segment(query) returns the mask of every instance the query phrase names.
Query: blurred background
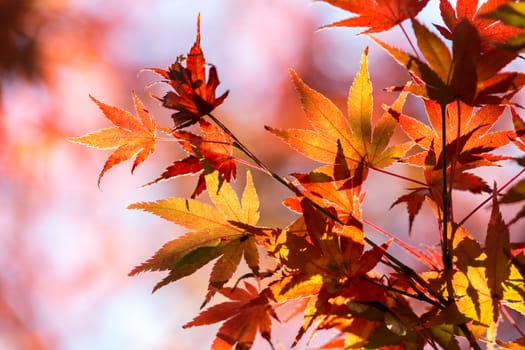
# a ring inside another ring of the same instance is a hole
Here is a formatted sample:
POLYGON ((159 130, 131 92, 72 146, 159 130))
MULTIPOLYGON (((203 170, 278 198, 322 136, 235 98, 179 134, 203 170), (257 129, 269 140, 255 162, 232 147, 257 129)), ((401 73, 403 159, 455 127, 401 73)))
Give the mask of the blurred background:
MULTIPOLYGON (((148 214, 124 209, 132 202, 191 195, 197 179, 183 178, 142 189, 142 185, 157 177, 170 163, 184 155, 175 142, 162 143, 157 152, 130 177, 130 164, 119 165, 106 175, 98 189, 96 179, 109 152, 96 151, 65 141, 68 136, 77 136, 110 125, 88 96, 133 111, 130 91, 135 90, 161 125, 171 127, 170 111, 164 110, 149 95, 161 87, 144 88, 159 78, 140 69, 150 67, 167 68, 178 55, 187 53, 194 41, 197 14, 201 12, 201 42, 207 61, 217 66, 221 82, 218 93, 230 89, 229 99, 215 113, 262 159, 280 174, 309 170, 317 165, 293 153, 287 146, 265 132, 263 126, 308 128, 287 70, 293 67, 308 84, 332 98, 344 110, 349 87, 357 70, 361 53, 370 41, 353 29, 315 30, 348 15, 334 8, 311 0, 147 0, 0 0, 0 261, 0 349, 208 349, 218 328, 213 326, 184 330, 180 327, 197 315, 205 293, 209 268, 151 294, 152 287, 164 275, 151 273, 129 278, 126 273, 153 254, 164 243, 182 233, 182 229, 148 214)), ((367 218, 403 238, 408 239, 406 210, 399 206, 384 214, 408 184, 374 173, 366 202, 367 218)), ((380 50, 371 45, 370 68, 375 90, 375 115, 380 115, 382 103, 391 103, 397 96, 381 91, 384 87, 403 84, 408 76, 380 50)), ((255 182, 262 202, 262 225, 284 226, 294 217, 279 202, 290 194, 267 178, 256 173, 255 182)), ((421 234, 418 230, 436 224, 425 208, 414 224, 415 240, 433 245, 436 241, 434 234, 421 234)), ((273 337, 284 348, 288 348, 297 328, 278 327, 273 337)), ((407 49, 398 27, 379 37, 407 49)), ((422 21, 436 21, 437 5, 435 1, 421 15, 422 21)), ((421 115, 421 106, 410 102, 404 112, 414 116, 421 115)), ((486 222, 472 219, 471 229, 483 233, 486 222)), ((513 169, 490 176, 500 182, 511 177, 513 169)), ((466 197, 465 214, 482 199, 466 197)), ((245 169, 241 167, 238 178, 242 186, 245 169)), ((369 234, 379 241, 384 238, 373 232, 369 234)), ((269 348, 259 342, 256 348, 269 348)))

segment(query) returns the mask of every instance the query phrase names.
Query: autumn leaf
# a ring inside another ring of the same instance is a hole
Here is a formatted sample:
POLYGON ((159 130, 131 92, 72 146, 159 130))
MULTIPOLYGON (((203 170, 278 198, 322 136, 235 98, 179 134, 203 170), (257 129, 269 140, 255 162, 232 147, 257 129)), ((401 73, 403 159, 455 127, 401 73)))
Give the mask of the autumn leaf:
POLYGON ((512 140, 515 146, 517 146, 521 151, 525 152, 525 122, 516 111, 514 108, 510 108, 511 112, 513 125, 514 125, 515 135, 513 135, 512 140))
MULTIPOLYGON (((515 146, 517 146, 520 151, 525 152, 525 122, 516 111, 514 108, 511 108, 512 119, 514 126, 515 131, 515 135, 512 137, 512 141, 515 146)), ((513 185, 502 197, 500 201, 502 203, 513 203, 521 201, 525 199, 525 180, 522 179, 513 185)), ((513 219, 509 221, 509 225, 512 224, 520 219, 525 216, 525 207, 522 207, 520 211, 517 213, 513 219)), ((524 158, 518 158, 517 161, 521 166, 525 166, 524 158)))
POLYGON ((487 256, 483 251, 479 243, 462 227, 458 227, 454 232, 452 253, 454 262, 454 269, 441 271, 429 271, 420 275, 428 284, 428 288, 435 294, 446 300, 451 300, 445 308, 434 308, 420 317, 425 328, 433 329, 440 340, 448 343, 453 339, 448 335, 442 333, 447 329, 437 329, 447 325, 456 326, 469 322, 469 331, 472 337, 469 341, 474 342, 485 334, 489 341, 493 341, 490 337, 499 320, 498 300, 494 299, 487 281, 487 271, 486 260, 487 256))
POLYGON ((232 301, 227 301, 209 308, 203 311, 190 322, 186 323, 182 328, 187 328, 195 326, 207 325, 223 321, 225 321, 219 329, 215 339, 210 349, 217 350, 224 350, 231 349, 246 350, 251 348, 258 332, 265 339, 271 344, 271 318, 278 320, 276 313, 263 293, 259 293, 255 287, 249 283, 245 283, 245 290, 239 287, 235 288, 221 288, 219 292, 232 301))
POLYGON ((204 116, 210 113, 226 99, 228 91, 216 98, 216 89, 220 83, 218 78, 217 69, 213 66, 210 67, 208 73, 208 80, 206 80, 206 63, 204 55, 200 45, 200 14, 197 21, 197 36, 194 44, 190 50, 187 56, 179 56, 175 62, 166 70, 154 68, 148 69, 160 75, 167 80, 163 81, 170 85, 174 91, 170 91, 165 94, 163 98, 157 98, 162 102, 163 106, 178 111, 172 115, 175 125, 175 129, 180 129, 195 124, 204 116))
POLYGON ((158 182, 173 179, 179 176, 200 173, 198 179, 196 187, 190 198, 194 198, 200 194, 206 189, 206 185, 203 162, 205 161, 212 168, 218 171, 224 180, 229 182, 236 178, 236 164, 233 155, 233 148, 231 138, 217 127, 202 119, 200 119, 199 124, 203 136, 198 136, 186 131, 173 131, 171 134, 178 139, 185 151, 189 154, 186 158, 175 161, 157 178, 143 186, 148 186, 158 182))
POLYGON ((498 48, 494 48, 484 53, 482 43, 476 27, 466 19, 462 19, 454 28, 452 35, 452 53, 448 52, 447 46, 434 34, 416 20, 411 20, 420 50, 427 61, 426 63, 419 58, 404 52, 385 43, 376 38, 371 37, 375 42, 411 73, 417 85, 408 85, 393 89, 408 91, 416 95, 436 101, 441 105, 446 105, 458 99, 470 105, 493 104, 509 103, 510 98, 525 84, 525 75, 518 72, 499 72, 518 55, 514 52, 498 48))
POLYGON ((490 131, 504 112, 504 107, 489 105, 476 109, 462 102, 452 103, 446 107, 446 150, 442 149, 442 133, 441 108, 438 103, 430 100, 424 100, 425 108, 430 124, 430 126, 414 118, 391 111, 398 121, 401 128, 423 151, 413 154, 402 159, 403 162, 423 168, 424 177, 428 187, 413 187, 410 192, 399 197, 391 206, 406 202, 409 218, 409 229, 411 229, 414 220, 426 198, 430 199, 440 204, 441 200, 444 152, 446 155, 446 166, 448 179, 453 189, 468 191, 475 193, 490 192, 490 188, 481 177, 467 170, 485 166, 494 166, 498 162, 508 158, 490 153, 510 143, 514 133, 508 130, 490 131))
MULTIPOLYGON (((457 162, 456 171, 483 166, 493 166, 499 161, 507 158, 494 155, 491 152, 508 144, 514 134, 510 131, 505 130, 499 131, 490 131, 502 115, 505 107, 489 105, 481 107, 477 110, 465 103, 458 102, 448 105, 446 109, 446 139, 447 167, 450 167, 453 162, 457 162)), ((429 126, 413 118, 392 111, 403 131, 425 151, 403 158, 404 162, 418 166, 433 165, 436 170, 442 167, 443 154, 442 143, 442 112, 439 104, 430 100, 425 100, 425 109, 431 126, 429 126), (437 158, 433 160, 432 164, 427 163, 430 148, 435 152, 437 158)))
POLYGON ((486 262, 487 270, 486 268, 487 282, 492 296, 496 302, 503 298, 503 283, 509 278, 510 272, 510 261, 509 257, 510 251, 510 244, 509 229, 503 220, 497 199, 497 189, 494 187, 493 196, 493 205, 490 220, 488 224, 487 233, 485 240, 486 262))
POLYGON ((473 335, 477 338, 487 331, 493 324, 497 325, 499 318, 498 304, 503 299, 502 284, 508 280, 509 274, 504 266, 509 259, 504 257, 503 261, 495 261, 502 258, 502 251, 506 245, 505 232, 502 232, 501 243, 495 243, 493 239, 500 239, 495 236, 504 224, 501 220, 499 209, 495 208, 488 226, 486 244, 491 244, 495 247, 487 247, 491 252, 484 253, 477 241, 469 235, 467 231, 461 228, 457 229, 454 236, 453 247, 454 262, 459 270, 454 274, 452 282, 456 299, 456 305, 459 312, 474 321, 472 328, 473 335), (496 275, 502 273, 501 277, 496 275))
MULTIPOLYGON (((307 174, 296 173, 290 174, 297 179, 303 189, 303 193, 313 202, 321 207, 325 207, 329 206, 336 210, 337 216, 342 222, 347 223, 359 221, 361 217, 361 205, 364 199, 364 195, 361 191, 361 186, 367 174, 367 169, 363 167, 356 168, 352 177, 348 173, 338 179, 335 169, 340 165, 336 165, 319 168, 307 174)), ((285 200, 284 204, 294 211, 303 212, 300 208, 301 197, 293 197, 285 200)), ((343 159, 342 163, 346 163, 343 159)))
MULTIPOLYGON (((500 199, 500 203, 513 203, 525 200, 525 179, 522 179, 512 186, 500 199)), ((520 219, 525 216, 525 207, 523 207, 515 214, 514 218, 509 221, 509 225, 514 223, 520 219)))
POLYGON ((525 33, 524 31, 518 28, 507 25, 506 24, 520 23, 515 21, 519 17, 519 13, 520 4, 512 4, 507 0, 495 0, 485 1, 478 9, 478 1, 466 0, 460 0, 456 2, 456 9, 454 10, 451 4, 448 0, 440 0, 440 12, 446 26, 434 25, 445 38, 452 40, 453 34, 457 25, 464 18, 468 19, 477 30, 479 34, 483 51, 485 52, 496 48, 514 36, 525 33))
POLYGON ((388 30, 394 26, 400 24, 406 19, 413 18, 426 6, 428 0, 358 0, 320 0, 345 10, 359 15, 358 16, 336 22, 324 27, 369 27, 360 34, 379 32, 388 30))
POLYGON ((99 186, 104 174, 111 168, 120 163, 128 160, 136 155, 131 172, 154 152, 156 144, 156 133, 157 125, 135 93, 132 93, 134 103, 138 119, 128 112, 122 109, 102 103, 93 97, 90 98, 97 104, 104 114, 116 127, 102 129, 80 137, 72 137, 67 140, 99 149, 116 149, 109 157, 105 163, 98 179, 99 186))
MULTIPOLYGON (((525 152, 525 122, 516 111, 514 108, 510 108, 515 133, 512 137, 512 141, 515 146, 517 146, 520 151, 525 152)), ((510 188, 506 192, 500 199, 500 203, 513 203, 521 201, 525 199, 525 180, 521 179, 510 188)), ((509 226, 518 220, 525 216, 525 209, 523 206, 520 211, 516 214, 514 218, 508 222, 509 226)), ((519 158, 515 159, 520 166, 525 166, 525 160, 524 156, 519 158)))
POLYGON ((429 189, 425 188, 416 188, 411 190, 408 194, 403 195, 397 198, 390 208, 402 203, 406 203, 407 211, 409 215, 409 233, 411 233, 414 220, 417 215, 422 207, 424 202, 427 197, 432 198, 432 193, 429 189))
POLYGON ((154 287, 154 291, 167 284, 175 281, 196 271, 211 261, 219 257, 213 268, 209 281, 208 294, 205 302, 209 301, 214 294, 228 282, 236 270, 242 256, 254 274, 258 273, 259 259, 254 237, 241 228, 230 223, 231 221, 244 223, 248 225, 255 225, 259 219, 258 208, 259 203, 249 171, 247 175, 247 180, 241 202, 228 182, 221 182, 219 172, 215 171, 205 176, 206 184, 210 198, 214 206, 191 199, 177 198, 170 198, 153 202, 141 202, 130 205, 128 209, 140 209, 192 230, 188 233, 167 243, 148 260, 131 271, 130 276, 145 271, 169 271, 168 275, 154 287))
POLYGON ((497 341, 497 344, 501 346, 503 349, 516 350, 520 350, 524 348, 525 346, 525 336, 521 336, 521 337, 515 340, 509 342, 497 341))
POLYGON ((487 18, 495 19, 500 21, 508 25, 516 27, 525 28, 525 3, 511 3, 504 1, 503 3, 494 9, 491 8, 481 15, 482 17, 487 18))
MULTIPOLYGON (((355 170, 361 165, 368 167, 384 168, 396 162, 406 151, 412 145, 409 143, 387 146, 397 123, 388 112, 385 112, 375 126, 371 125, 372 105, 372 88, 368 74, 367 61, 367 49, 362 56, 360 69, 350 89, 348 100, 348 118, 344 117, 342 113, 333 102, 309 87, 299 78, 295 72, 291 71, 292 78, 299 93, 304 110, 313 130, 294 129, 282 130, 266 127, 270 132, 284 140, 295 150, 315 160, 332 165, 336 159, 341 159, 341 150, 348 165, 349 170, 355 170)), ((404 94, 393 104, 392 109, 400 111, 404 102, 404 94)))
MULTIPOLYGON (((382 290, 374 284, 368 281, 376 275, 371 271, 379 262, 390 245, 391 241, 364 251, 364 233, 359 222, 340 227, 336 225, 308 201, 303 199, 301 203, 303 216, 277 235, 274 255, 287 270, 285 277, 272 283, 270 287, 272 298, 277 302, 284 302, 291 299, 304 298, 311 298, 304 312, 305 318, 296 338, 296 343, 311 326, 315 324, 314 331, 322 329, 332 322, 337 325, 346 324, 345 332, 361 332, 363 328, 359 320, 351 322, 346 315, 338 317, 347 306, 333 303, 333 298, 347 298, 351 300, 367 302, 375 300, 382 290)), ((374 323, 367 328, 371 331, 376 327, 374 323)))

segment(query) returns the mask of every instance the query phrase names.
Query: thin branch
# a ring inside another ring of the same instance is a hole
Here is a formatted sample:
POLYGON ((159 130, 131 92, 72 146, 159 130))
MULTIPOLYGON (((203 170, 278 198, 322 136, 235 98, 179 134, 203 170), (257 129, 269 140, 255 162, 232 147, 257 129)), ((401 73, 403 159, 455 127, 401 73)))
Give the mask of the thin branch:
MULTIPOLYGON (((493 199, 493 194, 492 194, 484 200, 478 205, 468 214, 457 224, 457 226, 461 226, 462 225, 473 215, 482 207, 493 199)), ((505 183, 502 187, 498 189, 497 194, 499 194, 507 187, 512 183, 524 173, 525 173, 525 168, 521 169, 518 173, 505 183)))
POLYGON ((442 223, 442 238, 441 242, 442 248, 442 257, 444 269, 449 271, 452 267, 452 259, 450 255, 450 250, 448 236, 449 208, 449 198, 447 178, 447 160, 446 151, 447 141, 446 134, 447 136, 446 119, 446 104, 441 104, 441 110, 442 136, 441 134, 442 140, 442 207, 443 214, 442 223))
MULTIPOLYGON (((308 200, 310 204, 320 211, 326 216, 335 222, 343 226, 346 225, 338 217, 311 199, 307 196, 289 180, 275 173, 252 153, 220 120, 211 114, 208 115, 216 125, 220 127, 225 133, 231 137, 236 147, 263 169, 266 173, 285 186, 298 196, 302 196, 308 200)), ((412 269, 387 252, 384 252, 384 256, 391 262, 381 260, 381 262, 389 266, 395 270, 411 277, 422 286, 426 285, 425 281, 412 269)), ((366 236, 364 239, 367 244, 373 247, 378 247, 378 245, 366 236)), ((359 221, 356 217, 355 219, 359 221)))
POLYGON ((520 335, 521 337, 525 337, 525 334, 517 324, 513 318, 510 314, 505 306, 505 305, 500 304, 500 308, 501 312, 504 316, 509 322, 516 330, 520 335))
POLYGON ((370 166, 369 169, 375 170, 375 171, 379 172, 401 179, 426 187, 428 187, 428 184, 424 183, 424 182, 401 175, 382 169, 370 166))
POLYGON ((416 49, 414 44, 413 44, 411 39, 407 32, 402 24, 403 23, 399 23, 399 26, 401 29, 409 44, 414 52, 415 56, 418 60, 420 59, 419 55, 416 49))
POLYGON ((426 302, 438 308, 443 309, 443 305, 433 300, 420 292, 416 289, 417 294, 411 294, 405 291, 377 282, 369 278, 361 277, 361 279, 369 283, 382 288, 393 292, 399 294, 412 298, 417 300, 426 302))

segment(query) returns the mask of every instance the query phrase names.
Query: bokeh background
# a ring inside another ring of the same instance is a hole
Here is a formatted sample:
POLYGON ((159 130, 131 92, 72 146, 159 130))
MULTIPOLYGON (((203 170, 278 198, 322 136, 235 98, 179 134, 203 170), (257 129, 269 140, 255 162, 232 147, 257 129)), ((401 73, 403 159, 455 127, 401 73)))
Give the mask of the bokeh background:
MULTIPOLYGON (((205 293, 209 268, 151 294, 151 288, 163 275, 152 273, 131 278, 126 276, 132 267, 149 257, 160 245, 182 233, 182 229, 150 215, 125 209, 131 202, 190 195, 197 179, 183 178, 142 189, 138 187, 157 177, 171 162, 184 156, 176 143, 167 142, 131 176, 129 164, 120 165, 106 175, 99 190, 96 177, 109 153, 92 150, 65 141, 68 136, 78 136, 109 125, 89 96, 132 111, 130 91, 135 90, 159 122, 171 127, 170 113, 148 96, 162 87, 144 88, 158 77, 140 69, 150 67, 166 68, 178 55, 186 53, 194 42, 197 14, 201 12, 202 44, 207 60, 217 66, 222 84, 217 91, 230 90, 229 98, 216 114, 258 155, 280 174, 311 169, 315 164, 291 152, 288 147, 264 131, 264 124, 282 128, 307 126, 287 69, 294 68, 307 83, 333 99, 344 110, 347 93, 365 47, 371 44, 370 67, 375 90, 375 111, 379 116, 381 103, 391 103, 396 96, 382 91, 384 87, 403 84, 408 75, 364 36, 355 37, 359 29, 315 30, 348 15, 325 4, 304 0, 0 0, 0 266, 0 349, 208 349, 218 328, 214 326, 183 330, 181 326, 197 314, 205 293)), ((406 215, 403 207, 387 210, 408 184, 374 173, 365 205, 368 219, 408 240, 406 215)), ((293 216, 279 202, 289 194, 266 177, 256 174, 255 181, 262 201, 262 225, 285 225, 293 216)), ((414 225, 415 241, 435 244, 434 221, 425 209, 414 225)), ((288 348, 297 328, 278 327, 274 337, 283 348, 288 348)), ((469 224, 472 231, 484 232, 488 210, 481 211, 469 224)), ((398 27, 380 37, 402 47, 407 46, 398 27)), ((437 1, 432 2, 419 17, 424 21, 437 21, 437 1)), ((513 176, 514 168, 488 175, 501 182, 513 176)), ((421 115, 421 106, 410 102, 405 111, 414 116, 421 115)), ((465 214, 481 200, 464 197, 465 214)), ((240 167, 239 178, 242 184, 245 169, 240 167)), ((369 232, 377 240, 383 239, 378 233, 369 232)), ((266 344, 258 342, 256 348, 267 348, 266 344)))

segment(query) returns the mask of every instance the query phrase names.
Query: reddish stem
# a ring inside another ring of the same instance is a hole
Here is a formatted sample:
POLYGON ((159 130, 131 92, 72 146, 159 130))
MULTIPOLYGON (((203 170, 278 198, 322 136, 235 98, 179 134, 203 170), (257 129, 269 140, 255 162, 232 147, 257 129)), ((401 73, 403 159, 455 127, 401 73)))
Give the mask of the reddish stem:
POLYGON ((427 187, 429 186, 425 183, 421 181, 417 180, 407 177, 391 172, 378 168, 370 166, 369 167, 369 168, 382 173, 395 177, 411 182, 421 185, 425 187, 427 187))
MULTIPOLYGON (((458 223, 458 227, 462 225, 474 214, 482 207, 486 204, 493 199, 493 194, 492 194, 488 197, 477 206, 458 223)), ((521 170, 518 173, 505 183, 502 187, 498 189, 497 194, 499 194, 507 187, 525 172, 525 168, 521 170)))
POLYGON ((404 27, 401 22, 400 24, 399 22, 399 27, 400 27, 405 37, 406 37, 409 44, 414 52, 415 55, 417 59, 420 59, 419 55, 416 49, 404 27))
POLYGON ((519 327, 516 323, 515 321, 509 313, 505 306, 500 304, 500 308, 501 312, 509 322, 517 331, 521 336, 521 337, 525 337, 525 334, 519 327))

